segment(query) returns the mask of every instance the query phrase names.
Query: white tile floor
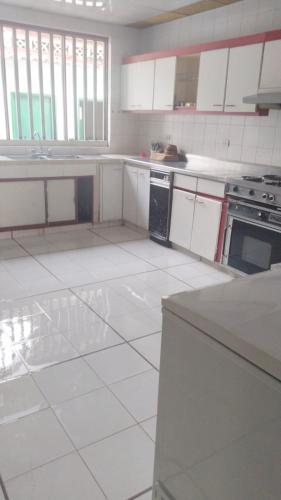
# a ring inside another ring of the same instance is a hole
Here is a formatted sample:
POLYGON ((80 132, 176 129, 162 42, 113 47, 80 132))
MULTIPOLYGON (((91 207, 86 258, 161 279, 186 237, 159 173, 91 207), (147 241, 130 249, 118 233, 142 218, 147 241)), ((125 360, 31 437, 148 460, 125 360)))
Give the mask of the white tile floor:
POLYGON ((158 245, 144 238, 142 234, 123 226, 110 228, 89 229, 50 233, 45 236, 26 236, 13 240, 0 239, 0 473, 4 479, 10 500, 93 500, 125 500, 140 494, 140 500, 151 500, 153 466, 161 338, 161 296, 228 281, 230 277, 190 256, 158 245))

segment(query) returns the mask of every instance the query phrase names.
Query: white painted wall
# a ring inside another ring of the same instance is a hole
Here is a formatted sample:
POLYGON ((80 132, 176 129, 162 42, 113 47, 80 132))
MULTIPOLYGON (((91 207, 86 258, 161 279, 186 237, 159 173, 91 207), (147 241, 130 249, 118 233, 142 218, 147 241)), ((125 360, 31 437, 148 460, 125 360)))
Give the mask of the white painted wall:
MULTIPOLYGON (((147 150, 152 140, 174 143, 188 152, 232 160, 240 160, 265 164, 281 166, 281 111, 271 111, 269 117, 242 117, 199 115, 190 116, 186 115, 142 115, 140 119, 140 128, 139 149, 147 150), (230 140, 230 148, 226 145, 230 140)), ((281 0, 243 0, 242 1, 226 7, 143 30, 141 45, 139 52, 149 52, 155 50, 164 50, 203 42, 207 42, 281 28, 281 0)))
MULTIPOLYGON (((110 77, 111 101, 111 134, 110 149, 105 152, 119 153, 123 152, 134 153, 136 148, 138 137, 138 118, 120 112, 121 80, 121 64, 124 57, 138 52, 140 47, 140 41, 141 31, 116 25, 90 21, 90 20, 51 14, 24 8, 5 5, 0 3, 0 19, 8 21, 27 24, 37 26, 41 26, 66 30, 83 33, 96 34, 110 38, 111 58, 111 73, 110 77)), ((90 146, 87 142, 84 149, 89 150, 90 146)), ((0 154, 4 149, 0 147, 0 154)))

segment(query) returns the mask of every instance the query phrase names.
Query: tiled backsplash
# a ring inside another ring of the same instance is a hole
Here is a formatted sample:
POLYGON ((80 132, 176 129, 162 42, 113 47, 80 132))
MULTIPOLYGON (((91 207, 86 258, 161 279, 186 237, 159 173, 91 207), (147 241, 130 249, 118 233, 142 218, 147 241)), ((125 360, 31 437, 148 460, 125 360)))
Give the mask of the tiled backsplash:
MULTIPOLYGON (((187 152, 227 159, 281 166, 281 111, 271 111, 268 117, 252 117, 221 115, 192 115, 152 114, 142 115, 139 119, 139 150, 148 150, 151 141, 171 142, 176 144, 187 152)), ((204 42, 212 41, 281 28, 281 0, 244 0, 229 6, 144 30, 143 30, 141 52, 167 49, 204 42)))
POLYGON ((151 141, 170 142, 176 144, 186 152, 231 160, 250 162, 281 166, 281 111, 271 111, 268 117, 255 117, 211 115, 143 115, 140 119, 139 149, 145 151, 149 149, 151 141))

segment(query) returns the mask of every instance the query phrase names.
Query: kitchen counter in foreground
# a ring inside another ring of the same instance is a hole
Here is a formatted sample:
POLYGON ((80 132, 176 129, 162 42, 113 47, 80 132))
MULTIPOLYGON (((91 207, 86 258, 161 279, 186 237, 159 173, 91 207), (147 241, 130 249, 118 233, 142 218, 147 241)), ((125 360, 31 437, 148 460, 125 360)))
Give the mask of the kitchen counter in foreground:
POLYGON ((191 293, 187 292, 177 294, 163 300, 163 307, 207 334, 269 374, 281 381, 281 269, 271 271, 247 278, 237 279, 227 284, 200 290, 191 293))

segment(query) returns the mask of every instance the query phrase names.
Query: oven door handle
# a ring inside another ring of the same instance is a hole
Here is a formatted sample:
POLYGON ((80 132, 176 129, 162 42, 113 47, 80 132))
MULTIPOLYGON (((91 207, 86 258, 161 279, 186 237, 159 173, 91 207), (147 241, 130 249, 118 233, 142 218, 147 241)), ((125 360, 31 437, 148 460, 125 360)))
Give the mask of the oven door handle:
POLYGON ((159 187, 161 188, 168 189, 169 191, 170 187, 170 184, 165 183, 160 181, 161 182, 150 181, 150 185, 153 186, 159 187))
POLYGON ((224 265, 228 265, 229 254, 231 242, 232 233, 233 223, 234 217, 230 216, 228 216, 225 229, 225 235, 223 253, 223 258, 222 260, 224 265))

